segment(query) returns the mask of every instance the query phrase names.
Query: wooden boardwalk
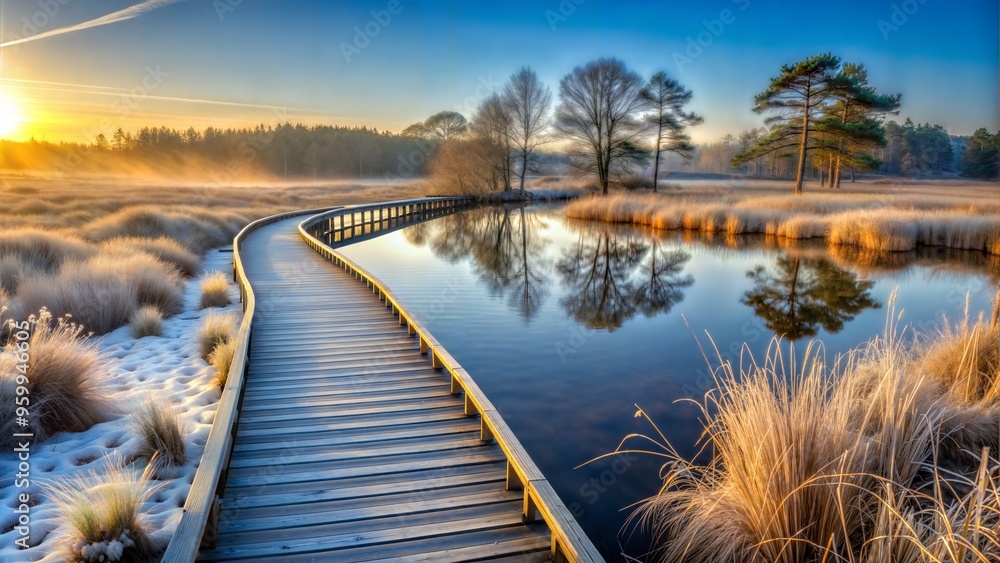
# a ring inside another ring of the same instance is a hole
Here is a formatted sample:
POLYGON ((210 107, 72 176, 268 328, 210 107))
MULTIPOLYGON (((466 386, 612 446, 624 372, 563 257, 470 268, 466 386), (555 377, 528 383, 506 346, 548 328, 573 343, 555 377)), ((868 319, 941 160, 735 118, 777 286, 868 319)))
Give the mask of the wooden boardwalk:
POLYGON ((301 241, 296 229, 301 217, 281 221, 252 232, 242 246, 244 265, 257 300, 246 381, 236 437, 225 481, 215 547, 201 552, 200 559, 220 561, 370 561, 393 560, 459 561, 478 560, 540 561, 549 558, 550 534, 544 523, 522 525, 523 494, 505 490, 506 458, 496 443, 481 441, 479 419, 465 415, 463 397, 452 394, 451 384, 419 351, 418 343, 364 284, 317 254, 301 241))

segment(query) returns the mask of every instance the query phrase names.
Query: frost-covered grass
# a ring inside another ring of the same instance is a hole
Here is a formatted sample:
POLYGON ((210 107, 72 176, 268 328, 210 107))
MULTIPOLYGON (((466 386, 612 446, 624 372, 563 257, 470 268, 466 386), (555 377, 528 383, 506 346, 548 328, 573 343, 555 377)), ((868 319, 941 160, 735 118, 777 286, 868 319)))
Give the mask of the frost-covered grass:
POLYGON ((151 474, 149 470, 139 473, 133 468, 127 467, 113 461, 105 472, 90 471, 68 478, 58 480, 49 490, 62 518, 68 525, 61 546, 67 560, 73 562, 152 561, 156 550, 150 539, 148 525, 143 516, 143 507, 153 492, 150 485, 151 474))
POLYGON ((135 338, 143 338, 149 336, 162 336, 164 316, 157 307, 150 305, 146 305, 141 307, 134 312, 130 318, 129 323, 131 330, 131 335, 135 338))
POLYGON ((236 338, 231 338, 217 344, 209 355, 208 362, 216 369, 216 383, 220 388, 224 388, 228 380, 228 376, 231 368, 236 349, 236 338))
POLYGON ((149 395, 136 403, 131 414, 134 432, 140 437, 140 443, 135 455, 157 467, 170 467, 183 465, 187 460, 182 419, 172 404, 155 395, 149 395))
POLYGON ((1000 255, 1000 187, 977 184, 950 188, 911 190, 868 186, 844 192, 810 193, 798 197, 738 188, 677 190, 658 194, 617 193, 605 197, 597 196, 574 201, 565 208, 568 217, 640 225, 665 230, 683 230, 732 235, 759 234, 789 239, 824 239, 832 246, 849 246, 872 251, 907 251, 921 245, 980 251, 1000 255))
POLYGON ((108 419, 113 411, 105 397, 107 378, 100 368, 105 359, 102 353, 83 331, 82 327, 64 318, 54 319, 51 313, 43 309, 39 315, 29 317, 26 323, 18 325, 0 354, 0 412, 3 433, 0 442, 6 451, 17 441, 13 434, 19 431, 15 425, 18 406, 26 406, 29 413, 30 429, 39 441, 59 432, 80 432, 108 419), (22 385, 27 391, 28 404, 18 404, 16 389, 22 385), (18 333, 30 336, 26 339, 17 338, 18 333))
POLYGON ((198 341, 200 348, 201 357, 207 361, 216 347, 232 340, 236 333, 237 327, 237 316, 231 312, 221 313, 214 311, 209 311, 198 333, 198 341))
POLYGON ((132 237, 118 237, 102 242, 100 246, 105 249, 109 249, 121 253, 143 252, 154 256, 162 261, 174 266, 185 276, 194 275, 199 269, 201 262, 200 257, 177 241, 165 236, 154 238, 132 237))
POLYGON ((913 344, 897 329, 891 312, 885 335, 830 367, 814 347, 797 363, 782 355, 781 342, 775 342, 763 361, 734 366, 724 362, 714 371, 716 388, 706 395, 702 408, 705 450, 712 457, 706 464, 683 459, 672 450, 661 432, 626 438, 621 450, 648 449, 664 459, 662 491, 642 504, 632 521, 652 531, 659 546, 650 559, 669 561, 725 562, 876 561, 917 562, 987 562, 1000 560, 1000 402, 995 391, 1000 381, 996 325, 984 319, 966 319, 939 334, 924 335, 913 344))
POLYGON ((175 314, 182 309, 182 278, 174 267, 146 253, 121 254, 111 251, 99 253, 85 260, 65 263, 57 275, 32 278, 20 287, 13 310, 23 316, 47 307, 56 316, 72 315, 73 320, 96 334, 104 334, 125 324, 137 309, 145 305, 154 306, 166 314, 175 314))
POLYGON ((215 271, 208 273, 201 278, 201 308, 223 307, 231 303, 228 277, 220 271, 215 271))
MULTIPOLYGON (((175 453, 183 452, 186 461, 173 466, 154 463, 158 488, 143 504, 152 546, 158 551, 165 547, 178 520, 212 423, 220 392, 215 381, 216 370, 201 357, 196 334, 208 312, 200 310, 200 288, 197 277, 185 281, 182 313, 162 320, 162 335, 135 339, 128 325, 87 341, 101 356, 90 374, 90 379, 111 408, 108 417, 81 431, 58 432, 32 444, 32 501, 39 503, 31 508, 31 549, 26 552, 16 551, 13 543, 17 536, 11 511, 0 515, 0 560, 40 560, 50 563, 63 560, 64 534, 71 528, 57 510, 49 489, 58 480, 94 472, 99 476, 115 469, 106 458, 132 460, 129 470, 142 473, 151 454, 150 441, 139 429, 132 408, 152 395, 162 405, 173 405, 184 450, 170 436, 169 411, 163 413, 165 420, 156 423, 158 439, 169 444, 175 453)), ((211 251, 206 257, 203 268, 224 269, 233 255, 211 251)), ((0 484, 0 503, 12 507, 17 494, 23 492, 8 481, 0 484)), ((215 315, 230 315, 234 322, 241 308, 234 304, 224 309, 213 309, 215 315)), ((73 360, 77 365, 84 356, 73 355, 73 360)))

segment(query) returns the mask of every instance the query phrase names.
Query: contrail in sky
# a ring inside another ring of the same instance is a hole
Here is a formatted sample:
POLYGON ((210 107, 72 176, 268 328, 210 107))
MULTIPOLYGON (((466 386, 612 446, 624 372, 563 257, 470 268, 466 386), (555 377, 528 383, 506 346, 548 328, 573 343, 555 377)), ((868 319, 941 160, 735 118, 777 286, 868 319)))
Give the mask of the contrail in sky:
POLYGON ((128 20, 165 6, 180 2, 185 0, 148 0, 100 17, 77 24, 51 30, 2 43, 0 48, 7 47, 41 39, 128 20))

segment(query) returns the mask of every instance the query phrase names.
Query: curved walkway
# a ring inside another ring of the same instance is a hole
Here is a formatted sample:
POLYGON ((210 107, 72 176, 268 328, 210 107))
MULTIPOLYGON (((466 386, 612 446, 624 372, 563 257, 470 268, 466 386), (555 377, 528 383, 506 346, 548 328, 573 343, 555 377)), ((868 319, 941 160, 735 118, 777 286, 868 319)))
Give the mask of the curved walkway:
POLYGON ((252 233, 241 247, 245 269, 257 297, 248 373, 235 443, 228 471, 215 547, 200 554, 206 560, 354 561, 405 560, 456 561, 502 559, 525 561, 546 560, 551 541, 545 524, 522 525, 522 494, 505 490, 505 457, 497 444, 480 441, 480 421, 466 416, 462 397, 451 394, 450 383, 419 351, 417 342, 366 286, 319 256, 301 241, 296 228, 302 216, 278 222, 252 233))

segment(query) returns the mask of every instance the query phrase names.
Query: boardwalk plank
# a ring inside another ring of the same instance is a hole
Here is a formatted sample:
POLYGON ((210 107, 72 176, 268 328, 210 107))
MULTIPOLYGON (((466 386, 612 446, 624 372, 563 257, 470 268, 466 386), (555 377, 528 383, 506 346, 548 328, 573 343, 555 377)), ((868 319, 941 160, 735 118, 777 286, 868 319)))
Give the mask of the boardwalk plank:
POLYGON ((429 356, 420 354, 417 340, 362 282, 318 256, 298 240, 295 218, 253 232, 241 248, 247 274, 257 295, 258 307, 249 356, 250 365, 222 502, 226 517, 221 520, 216 547, 202 551, 202 559, 220 561, 359 561, 364 560, 439 561, 517 557, 527 562, 548 555, 549 535, 546 527, 521 524, 521 492, 506 491, 506 458, 495 444, 481 441, 479 418, 465 416, 463 398, 452 395, 447 375, 430 368, 429 356))

